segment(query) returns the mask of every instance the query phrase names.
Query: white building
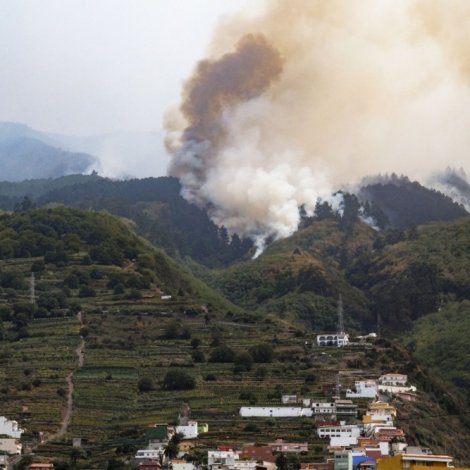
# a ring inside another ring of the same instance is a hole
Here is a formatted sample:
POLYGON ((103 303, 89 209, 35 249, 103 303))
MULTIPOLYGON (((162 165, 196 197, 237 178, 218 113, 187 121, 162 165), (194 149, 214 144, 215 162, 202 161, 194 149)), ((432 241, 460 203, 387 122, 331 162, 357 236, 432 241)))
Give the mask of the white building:
POLYGON ((157 460, 159 459, 162 454, 163 456, 164 449, 141 449, 136 451, 135 458, 136 460, 140 460, 151 459, 157 460))
POLYGON ((311 408, 295 407, 241 407, 239 413, 241 417, 286 417, 301 417, 305 416, 310 417, 314 414, 311 408))
POLYGON ((320 414, 321 415, 325 415, 336 414, 336 405, 335 403, 327 402, 312 402, 311 405, 312 410, 314 415, 320 414))
POLYGON ((407 375, 403 374, 393 373, 388 373, 390 374, 385 374, 379 377, 379 385, 400 386, 406 386, 408 380, 407 375))
POLYGON ((0 435, 6 435, 15 438, 19 439, 24 431, 23 429, 19 428, 17 421, 13 420, 10 420, 3 416, 0 416, 0 435))
POLYGON ((362 381, 355 381, 355 390, 349 390, 351 389, 346 390, 346 398, 376 398, 378 393, 378 389, 377 384, 375 380, 364 380, 362 381))
POLYGON ((218 470, 224 468, 234 468, 235 462, 239 460, 239 453, 234 451, 208 451, 208 461, 207 465, 210 470, 218 470))
POLYGON ((346 425, 342 421, 340 425, 335 425, 331 424, 321 425, 317 427, 317 435, 321 438, 330 438, 330 447, 341 447, 355 445, 357 444, 357 440, 361 434, 362 426, 356 425, 346 425))
POLYGON ((195 468, 192 462, 186 462, 185 460, 173 459, 170 464, 170 467, 174 470, 194 470, 195 468))
POLYGON ((257 462, 253 460, 236 460, 233 467, 234 470, 256 470, 257 466, 257 462))
POLYGON ((189 420, 186 425, 180 425, 176 426, 176 433, 180 433, 183 435, 183 439, 194 439, 198 437, 198 425, 197 421, 193 421, 189 420))
POLYGON ((384 393, 388 393, 392 395, 411 392, 412 393, 416 392, 416 387, 411 385, 409 386, 405 386, 383 385, 379 385, 378 388, 379 392, 384 393))
POLYGON ((339 333, 335 334, 325 334, 317 335, 317 345, 321 347, 330 346, 343 347, 349 344, 349 335, 345 333, 339 333))

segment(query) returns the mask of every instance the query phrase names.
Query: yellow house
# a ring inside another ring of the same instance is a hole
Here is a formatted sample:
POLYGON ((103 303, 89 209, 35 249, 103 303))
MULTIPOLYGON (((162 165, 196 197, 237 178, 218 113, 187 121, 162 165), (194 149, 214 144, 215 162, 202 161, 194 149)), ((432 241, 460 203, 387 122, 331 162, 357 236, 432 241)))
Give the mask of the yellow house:
POLYGON ((209 425, 206 423, 198 423, 198 432, 201 433, 205 433, 209 432, 209 425))
POLYGON ((368 407, 369 412, 371 415, 375 413, 378 414, 388 414, 394 417, 396 417, 397 413, 396 408, 389 404, 385 402, 382 402, 378 401, 376 402, 370 403, 368 407))
POLYGON ((396 455, 392 457, 380 459, 377 462, 376 470, 429 470, 429 467, 438 468, 446 468, 450 467, 454 470, 470 470, 470 469, 458 468, 452 466, 452 457, 445 455, 429 455, 424 453, 422 454, 404 454, 396 455))

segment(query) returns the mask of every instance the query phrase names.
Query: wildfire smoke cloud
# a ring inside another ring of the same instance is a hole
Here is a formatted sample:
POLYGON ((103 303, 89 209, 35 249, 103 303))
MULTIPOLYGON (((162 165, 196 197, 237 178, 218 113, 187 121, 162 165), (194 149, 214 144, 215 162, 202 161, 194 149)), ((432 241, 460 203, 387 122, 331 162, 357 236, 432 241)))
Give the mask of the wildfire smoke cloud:
POLYGON ((285 236, 295 231, 299 221, 298 206, 311 210, 319 197, 325 198, 341 184, 350 183, 368 174, 396 172, 422 179, 437 168, 464 166, 470 142, 470 36, 467 32, 470 21, 470 3, 464 0, 270 0, 257 17, 232 16, 219 26, 207 59, 200 62, 183 89, 181 106, 167 115, 167 146, 173 156, 169 172, 182 180, 184 197, 208 208, 215 222, 254 238, 266 235, 285 236))

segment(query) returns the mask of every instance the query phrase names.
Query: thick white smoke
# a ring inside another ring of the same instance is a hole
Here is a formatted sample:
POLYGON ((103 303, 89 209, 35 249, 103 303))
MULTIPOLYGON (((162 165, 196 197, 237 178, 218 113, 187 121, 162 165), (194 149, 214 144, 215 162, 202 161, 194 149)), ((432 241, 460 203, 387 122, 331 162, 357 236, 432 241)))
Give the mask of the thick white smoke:
POLYGON ((234 17, 227 19, 216 33, 208 59, 200 62, 184 89, 181 107, 169 113, 167 145, 174 157, 169 173, 180 178, 187 198, 208 208, 214 220, 230 229, 257 238, 271 235, 282 237, 294 232, 299 222, 298 206, 311 210, 319 197, 324 199, 341 185, 353 183, 364 175, 397 172, 423 180, 433 170, 450 166, 464 166, 470 146, 470 34, 470 2, 463 0, 270 0, 258 18, 234 17))

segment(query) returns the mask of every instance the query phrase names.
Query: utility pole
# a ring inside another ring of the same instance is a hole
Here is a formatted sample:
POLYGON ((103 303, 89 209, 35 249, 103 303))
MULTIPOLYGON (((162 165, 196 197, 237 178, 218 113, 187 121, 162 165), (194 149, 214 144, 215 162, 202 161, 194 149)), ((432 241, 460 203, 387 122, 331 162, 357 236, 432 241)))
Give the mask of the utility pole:
POLYGON ((338 399, 342 398, 341 397, 340 393, 341 393, 340 373, 340 371, 339 370, 338 373, 336 377, 335 397, 338 399))
POLYGON ((30 302, 33 306, 34 309, 35 303, 35 276, 34 272, 31 272, 30 281, 30 302))
POLYGON ((340 335, 344 335, 345 333, 344 328, 343 309, 342 295, 340 294, 339 293, 338 308, 338 315, 337 334, 340 335))

